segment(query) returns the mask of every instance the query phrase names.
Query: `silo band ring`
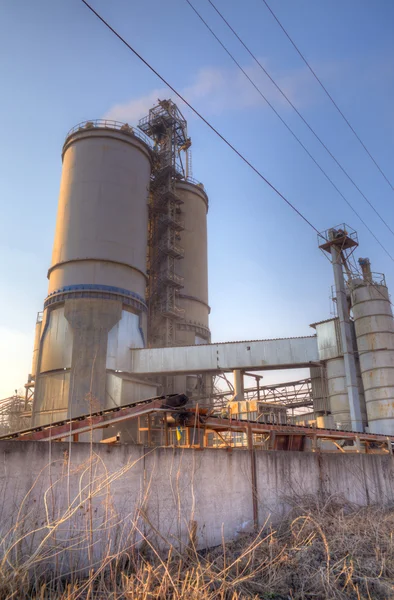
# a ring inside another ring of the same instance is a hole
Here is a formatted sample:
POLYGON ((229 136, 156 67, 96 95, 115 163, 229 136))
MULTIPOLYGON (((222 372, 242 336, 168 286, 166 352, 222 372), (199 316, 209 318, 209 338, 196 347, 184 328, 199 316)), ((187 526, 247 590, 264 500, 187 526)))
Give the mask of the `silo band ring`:
POLYGON ((63 302, 67 299, 88 298, 115 300, 119 299, 124 304, 132 306, 138 310, 146 312, 147 306, 143 298, 134 292, 121 288, 113 286, 90 284, 77 284, 63 287, 49 294, 44 303, 44 308, 59 303, 63 302))

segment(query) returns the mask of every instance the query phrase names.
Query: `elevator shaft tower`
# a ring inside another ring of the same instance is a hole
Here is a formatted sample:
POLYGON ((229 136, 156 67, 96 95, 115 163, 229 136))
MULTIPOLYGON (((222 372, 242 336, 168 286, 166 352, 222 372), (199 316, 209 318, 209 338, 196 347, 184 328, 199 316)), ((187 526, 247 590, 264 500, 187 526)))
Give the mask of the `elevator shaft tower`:
POLYGON ((363 424, 357 376, 356 364, 352 334, 348 296, 345 281, 344 272, 351 278, 351 270, 349 266, 349 258, 358 245, 357 233, 344 225, 330 229, 318 235, 320 249, 329 254, 331 259, 334 275, 339 322, 340 336, 343 354, 345 377, 351 420, 351 427, 353 431, 363 431, 363 424))
POLYGON ((177 296, 183 285, 183 277, 179 274, 178 261, 184 257, 184 250, 180 243, 180 233, 184 228, 181 207, 183 202, 176 191, 176 182, 187 179, 189 172, 189 150, 191 142, 187 135, 187 122, 175 104, 170 100, 159 101, 158 105, 149 110, 149 114, 139 121, 139 128, 154 140, 153 157, 153 165, 150 188, 149 213, 148 266, 149 281, 147 295, 149 315, 148 336, 150 347, 176 346, 176 322, 184 317, 184 310, 178 306, 177 296))

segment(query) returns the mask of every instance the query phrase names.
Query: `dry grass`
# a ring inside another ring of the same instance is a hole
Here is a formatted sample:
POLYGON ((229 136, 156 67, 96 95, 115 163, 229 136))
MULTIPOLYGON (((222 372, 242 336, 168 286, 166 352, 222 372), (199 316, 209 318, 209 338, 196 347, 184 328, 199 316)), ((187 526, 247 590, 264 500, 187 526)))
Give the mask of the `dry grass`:
POLYGON ((314 499, 305 498, 298 501, 288 516, 275 528, 263 531, 256 535, 244 535, 234 542, 198 553, 193 546, 193 534, 189 546, 181 556, 172 545, 166 556, 161 555, 146 538, 139 547, 118 555, 110 555, 86 577, 78 580, 76 572, 64 580, 48 574, 35 579, 34 572, 22 566, 17 568, 9 562, 3 562, 0 577, 0 597, 5 600, 18 599, 96 600, 100 599, 117 600, 179 599, 186 600, 297 599, 353 599, 380 600, 394 598, 394 510, 372 507, 360 509, 334 500, 323 504, 314 499))

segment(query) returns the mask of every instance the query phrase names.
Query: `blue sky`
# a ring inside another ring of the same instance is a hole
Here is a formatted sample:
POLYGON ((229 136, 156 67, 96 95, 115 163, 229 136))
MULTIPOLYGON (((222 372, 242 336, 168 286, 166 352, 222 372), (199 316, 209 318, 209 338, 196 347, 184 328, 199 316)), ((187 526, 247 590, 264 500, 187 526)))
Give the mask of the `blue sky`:
MULTIPOLYGON (((52 0, 0 0, 0 112, 2 119, 0 146, 0 259, 0 399, 23 385, 30 366, 35 316, 42 307, 47 289, 46 274, 51 255, 61 168, 60 151, 67 131, 79 121, 106 116, 134 122, 160 97, 170 96, 163 86, 78 0, 57 3, 52 0)), ((210 198, 209 227, 209 260, 211 327, 214 341, 310 335, 309 323, 329 317, 331 276, 330 265, 318 249, 315 234, 197 118, 185 111, 193 144, 193 175, 204 183, 210 198)), ((370 256, 374 271, 385 272, 389 286, 394 289, 393 263, 386 255, 197 18, 184 0, 118 0, 114 2, 92 0, 92 5, 181 92, 321 230, 345 221, 358 230, 361 256, 370 256)), ((332 0, 324 2, 309 0, 269 0, 274 10, 330 91, 387 175, 394 181, 394 37, 394 4, 389 0, 332 0)), ((319 88, 261 0, 216 0, 218 7, 230 21, 394 230, 394 194, 319 88)), ((245 69, 254 77, 280 113, 393 255, 393 237, 289 107, 285 104, 205 0, 193 2, 245 69)))

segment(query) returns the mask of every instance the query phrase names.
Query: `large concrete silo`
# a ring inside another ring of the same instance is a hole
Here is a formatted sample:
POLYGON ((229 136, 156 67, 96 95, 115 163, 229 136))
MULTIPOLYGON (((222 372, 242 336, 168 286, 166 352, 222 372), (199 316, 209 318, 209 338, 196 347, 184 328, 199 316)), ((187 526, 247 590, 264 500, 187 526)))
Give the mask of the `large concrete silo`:
MULTIPOLYGON (((183 312, 183 318, 176 323, 176 343, 183 346, 210 343, 208 292, 208 263, 207 230, 208 197, 202 184, 194 183, 189 180, 176 182, 176 192, 181 201, 181 211, 184 227, 180 235, 180 242, 184 250, 184 258, 179 262, 178 269, 179 274, 183 279, 183 287, 178 293, 178 303, 183 312)), ((204 375, 177 376, 174 381, 174 389, 178 392, 185 392, 191 396, 209 395, 211 378, 204 375)))
POLYGON ((394 435, 394 324, 388 290, 383 276, 376 277, 371 271, 368 259, 359 259, 363 272, 363 279, 359 278, 352 281, 352 306, 362 378, 364 387, 369 428, 369 432, 394 435))
POLYGON ((126 371, 129 363, 130 347, 144 346, 147 326, 145 296, 148 210, 147 205, 151 168, 149 145, 140 131, 133 131, 129 126, 109 121, 97 121, 80 124, 68 134, 62 152, 63 165, 55 236, 51 266, 48 273, 49 282, 48 295, 45 301, 37 368, 33 422, 42 423, 89 412, 91 406, 96 409, 112 404, 107 395, 107 372, 126 371))
POLYGON ((208 264, 207 231, 208 198, 202 184, 195 184, 188 181, 181 181, 176 184, 176 191, 182 202, 181 208, 184 221, 184 228, 181 234, 181 243, 184 250, 184 258, 179 263, 178 271, 183 278, 183 286, 178 295, 180 307, 185 310, 183 320, 177 324, 177 343, 184 345, 193 345, 197 343, 210 343, 208 292, 208 264))

